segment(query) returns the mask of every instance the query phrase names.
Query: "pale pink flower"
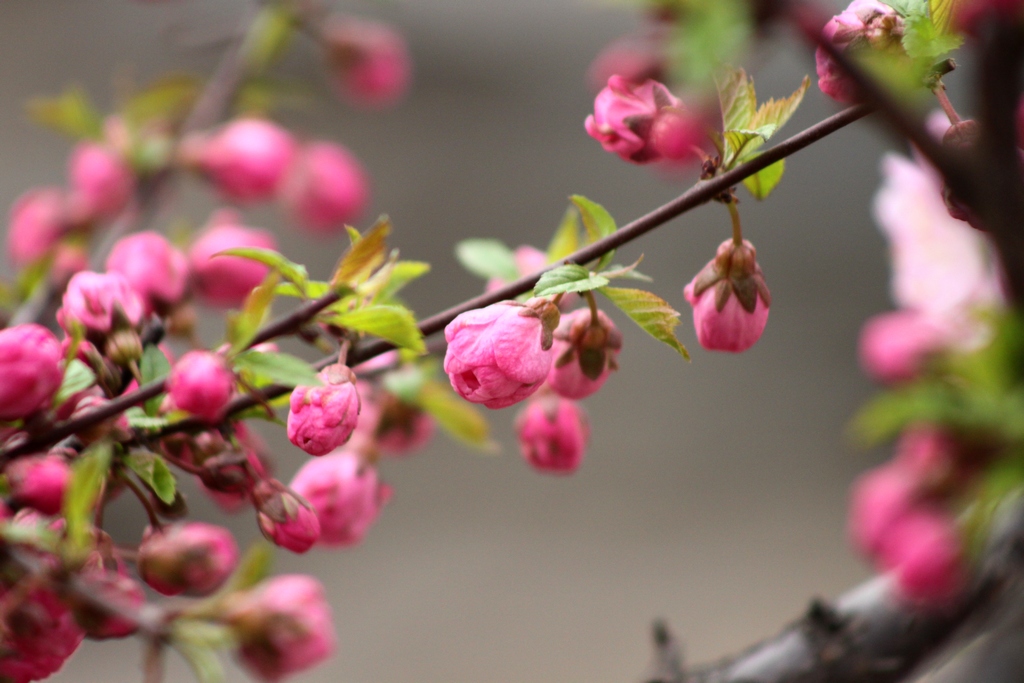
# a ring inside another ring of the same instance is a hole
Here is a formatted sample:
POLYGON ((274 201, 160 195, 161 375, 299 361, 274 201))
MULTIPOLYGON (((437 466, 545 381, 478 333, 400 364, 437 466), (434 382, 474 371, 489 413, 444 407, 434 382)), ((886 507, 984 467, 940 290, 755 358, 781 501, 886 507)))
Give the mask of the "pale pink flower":
POLYGON ((266 231, 247 227, 241 224, 241 217, 237 212, 230 210, 221 210, 214 213, 207 226, 194 241, 188 252, 189 265, 194 277, 196 292, 203 302, 215 306, 228 307, 240 305, 251 291, 261 283, 269 271, 269 267, 254 260, 233 256, 217 256, 220 252, 235 248, 257 248, 276 251, 278 245, 272 234, 266 231))
POLYGON ((211 423, 219 420, 234 391, 235 383, 235 375, 222 356, 209 351, 198 350, 185 353, 174 366, 167 380, 167 392, 174 406, 211 423))
POLYGON ((357 220, 364 212, 370 200, 369 180, 361 164, 349 150, 338 144, 327 142, 316 142, 304 147, 293 164, 284 183, 280 195, 284 207, 299 226, 315 234, 329 234, 344 231, 345 223, 357 220))
POLYGON ((14 420, 26 417, 39 410, 48 407, 62 382, 63 374, 60 364, 63 357, 62 346, 53 333, 40 325, 29 323, 0 330, 0 376, 4 377, 0 385, 0 420, 14 420))
POLYGON ((59 188, 45 187, 30 190, 19 197, 11 208, 7 236, 7 252, 11 264, 20 269, 42 258, 52 251, 69 228, 67 200, 63 190, 59 188))
POLYGON ((81 324, 88 332, 104 335, 113 331, 118 324, 126 324, 132 327, 138 327, 143 319, 145 306, 141 298, 124 276, 119 273, 99 273, 84 270, 72 276, 63 297, 61 309, 57 313, 57 320, 65 330, 70 330, 73 321, 81 324))
POLYGON ((295 142, 287 130, 269 121, 253 118, 243 118, 232 121, 203 143, 198 153, 200 167, 223 196, 239 202, 252 202, 272 199, 276 194, 295 155, 295 142))
POLYGON ((229 529, 201 522, 190 522, 171 525, 160 530, 148 529, 139 550, 138 565, 140 576, 151 588, 164 595, 175 595, 185 592, 196 595, 207 595, 221 586, 237 565, 239 557, 238 548, 229 529))
POLYGON ((84 141, 76 146, 69 160, 68 171, 72 191, 71 199, 83 216, 89 218, 108 218, 122 211, 128 203, 134 190, 135 182, 133 171, 121 156, 105 145, 96 142, 84 141))
POLYGON ((318 543, 325 546, 351 546, 359 543, 376 520, 383 505, 390 499, 391 488, 379 482, 376 470, 369 466, 363 465, 357 453, 341 450, 317 459, 307 461, 291 481, 291 488, 306 499, 314 508, 320 523, 321 534, 318 543))
POLYGON ((144 299, 148 311, 165 310, 181 301, 185 293, 189 272, 186 256, 160 234, 152 231, 145 231, 124 237, 115 244, 106 262, 106 270, 121 273, 144 299))
POLYGON ((522 455, 530 465, 539 471, 554 474, 571 474, 578 468, 583 459, 589 438, 589 424, 585 413, 576 401, 550 396, 530 400, 517 417, 515 425, 522 455))

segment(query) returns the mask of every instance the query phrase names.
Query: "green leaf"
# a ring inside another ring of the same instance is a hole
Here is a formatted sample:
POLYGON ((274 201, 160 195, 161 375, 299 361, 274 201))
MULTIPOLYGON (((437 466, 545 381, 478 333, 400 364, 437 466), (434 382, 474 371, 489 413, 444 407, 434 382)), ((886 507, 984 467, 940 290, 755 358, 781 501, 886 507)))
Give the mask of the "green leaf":
POLYGON ((548 263, 555 263, 562 260, 579 249, 580 245, 579 233, 580 229, 578 211, 570 206, 565 213, 547 249, 546 255, 548 263))
MULTIPOLYGON (((174 641, 174 647, 190 666, 196 679, 200 683, 224 683, 225 679, 223 666, 215 649, 209 646, 192 642, 180 635, 176 635, 174 641)), ((174 630, 179 631, 186 631, 190 624, 184 623, 174 630)))
POLYGON ((605 287, 597 291, 605 296, 644 330, 654 338, 668 345, 689 361, 688 351, 675 336, 674 329, 679 323, 679 314, 664 300, 652 293, 644 290, 621 288, 605 287))
POLYGON ((61 385, 54 400, 54 405, 60 406, 73 395, 88 388, 96 382, 96 376, 92 369, 79 359, 75 358, 70 361, 66 367, 61 385))
POLYGON ((287 50, 291 43, 298 25, 296 17, 287 3, 269 3, 262 8, 250 28, 243 49, 247 63, 254 71, 262 71, 281 57, 287 50))
POLYGON ((170 425, 171 421, 166 416, 153 415, 149 415, 141 407, 135 406, 125 410, 125 415, 131 428, 149 431, 156 431, 170 425))
POLYGON ((931 22, 939 34, 948 34, 954 17, 961 6, 966 4, 968 0, 929 0, 929 11, 931 22))
POLYGON ((749 128, 749 123, 757 110, 756 95, 753 80, 749 78, 743 68, 730 68, 716 78, 716 84, 720 106, 722 114, 723 130, 735 130, 749 128))
POLYGON ((429 263, 417 261, 399 261, 394 264, 387 282, 380 290, 376 296, 374 301, 386 302, 392 301, 398 292, 409 283, 429 273, 431 268, 429 263))
POLYGON ((456 244, 455 251, 456 258, 462 266, 472 273, 485 279, 497 278, 505 282, 511 282, 517 280, 520 276, 513 251, 497 239, 467 239, 456 244))
POLYGON ((382 384, 387 391, 406 403, 413 404, 417 402, 427 378, 422 369, 416 365, 408 364, 383 375, 382 384))
MULTIPOLYGON (((144 348, 142 357, 140 361, 140 372, 143 384, 166 378, 170 374, 171 367, 167 358, 159 347, 155 344, 150 344, 144 348)), ((144 407, 145 413, 150 416, 156 416, 163 399, 161 394, 145 402, 144 407)))
POLYGON ((744 0, 707 0, 699 2, 680 3, 683 14, 669 40, 668 53, 673 78, 687 85, 702 86, 709 83, 712 77, 722 64, 738 61, 744 47, 749 44, 752 31, 751 20, 748 5, 744 0))
POLYGON ((775 133, 776 127, 770 123, 755 130, 726 130, 723 134, 726 146, 725 159, 723 163, 723 168, 730 169, 740 162, 744 157, 752 154, 775 133))
POLYGON ((562 293, 590 291, 609 284, 609 280, 601 275, 592 274, 587 269, 575 264, 568 264, 548 271, 543 274, 534 288, 534 297, 546 297, 562 293))
POLYGON ((156 454, 144 451, 137 451, 128 455, 124 460, 127 466, 140 477, 160 500, 169 505, 174 502, 176 490, 176 480, 163 458, 156 454))
POLYGON ((758 200, 762 200, 769 196, 771 192, 775 189, 781 180, 785 169, 785 158, 780 160, 768 166, 755 174, 744 179, 743 184, 752 195, 758 200))
POLYGON ((634 279, 648 282, 652 282, 653 278, 639 272, 636 269, 643 260, 644 255, 642 254, 634 263, 627 266, 613 265, 609 266, 607 270, 604 271, 600 274, 609 280, 617 278, 634 279))
POLYGON ((312 89, 303 84, 288 80, 271 78, 265 75, 249 78, 239 87, 235 100, 235 109, 237 114, 261 117, 268 117, 275 112, 287 109, 296 110, 307 108, 315 99, 312 89))
MULTIPOLYGON (((580 213, 587 236, 588 244, 613 234, 617 229, 615 221, 604 207, 580 195, 574 195, 569 197, 580 213)), ((599 271, 609 264, 614 255, 614 249, 602 255, 594 269, 599 271)))
POLYGON ((303 290, 292 283, 286 282, 278 284, 275 290, 275 295, 282 296, 305 299, 315 299, 326 295, 332 289, 330 284, 326 282, 310 280, 306 284, 303 290))
POLYGON ((880 0, 885 4, 893 8, 899 14, 904 17, 908 16, 915 13, 926 13, 928 9, 928 0, 880 0))
POLYGON ((949 412, 950 398, 946 391, 932 384, 920 384, 898 390, 882 393, 874 397, 858 411, 850 425, 850 433, 859 444, 865 447, 875 446, 897 436, 909 424, 920 421, 935 423, 941 423, 944 415, 949 412))
POLYGON ((762 130, 764 126, 774 125, 774 130, 767 136, 769 137, 788 122, 799 106, 810 84, 810 79, 805 75, 801 84, 789 97, 779 100, 772 98, 760 105, 746 127, 755 130, 762 130))
POLYGON ((122 113, 131 125, 138 127, 154 121, 167 121, 174 122, 182 120, 187 115, 198 96, 201 84, 198 78, 190 74, 167 74, 150 83, 130 97, 122 108, 122 113))
POLYGON ((382 338, 400 347, 409 349, 417 353, 425 353, 426 349, 421 332, 419 330, 414 316, 407 308, 397 305, 372 305, 354 311, 332 315, 328 318, 329 322, 351 330, 369 334, 382 338))
POLYGON ((279 352, 247 350, 238 354, 233 360, 236 369, 249 372, 256 376, 280 385, 292 387, 299 386, 318 386, 322 384, 316 372, 309 363, 295 356, 285 353, 279 352))
POLYGON ((36 123, 76 139, 101 139, 103 134, 103 118, 91 103, 83 90, 77 86, 65 90, 63 94, 52 98, 37 98, 29 101, 27 108, 29 117, 36 123))
POLYGON ((963 41, 962 36, 947 32, 934 24, 931 18, 922 13, 916 13, 907 17, 904 23, 904 31, 902 44, 908 56, 916 60, 925 60, 930 63, 960 47, 963 41))
POLYGON ((86 548, 89 541, 92 526, 90 516, 109 471, 113 452, 111 444, 106 441, 99 441, 88 447, 72 465, 72 476, 64 497, 63 506, 63 515, 66 521, 67 539, 74 550, 82 550, 86 548))
POLYGON ((241 309, 237 314, 228 316, 228 336, 231 346, 228 353, 229 357, 247 348, 258 333, 269 315, 279 277, 277 271, 271 271, 260 285, 253 289, 246 298, 241 309))
POLYGON ((274 557, 273 547, 269 543, 258 541, 250 546, 242 558, 237 568, 220 592, 225 594, 250 589, 269 576, 274 557))
POLYGON ((376 268, 385 262, 388 252, 386 240, 391 230, 391 222, 386 216, 382 216, 367 232, 357 240, 350 234, 354 241, 348 250, 342 255, 331 281, 332 286, 348 285, 354 288, 367 279, 376 268))
POLYGON ((417 401, 421 408, 434 417, 442 428, 454 438, 476 448, 490 452, 497 451, 497 446, 490 438, 489 424, 480 411, 456 395, 448 385, 430 379, 423 386, 417 401))
POLYGON ((303 289, 308 281, 308 272, 304 266, 292 262, 276 251, 258 248, 233 248, 216 253, 212 257, 234 256, 260 262, 280 273, 281 277, 303 289))

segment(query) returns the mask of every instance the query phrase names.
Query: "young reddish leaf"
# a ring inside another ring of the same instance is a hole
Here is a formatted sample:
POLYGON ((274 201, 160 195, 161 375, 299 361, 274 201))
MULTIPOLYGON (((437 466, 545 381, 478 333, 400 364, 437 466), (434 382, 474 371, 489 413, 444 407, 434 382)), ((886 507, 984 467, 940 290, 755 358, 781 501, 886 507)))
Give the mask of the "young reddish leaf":
POLYGON ((651 292, 634 289, 606 287, 598 290, 650 335, 674 349, 689 361, 688 351, 675 336, 674 329, 679 323, 679 312, 675 311, 667 302, 651 292))
POLYGON ((346 285, 355 287, 367 279, 374 270, 386 261, 388 253, 386 240, 391 230, 390 220, 386 216, 380 218, 361 238, 353 242, 349 249, 344 253, 337 266, 331 281, 332 286, 346 285))

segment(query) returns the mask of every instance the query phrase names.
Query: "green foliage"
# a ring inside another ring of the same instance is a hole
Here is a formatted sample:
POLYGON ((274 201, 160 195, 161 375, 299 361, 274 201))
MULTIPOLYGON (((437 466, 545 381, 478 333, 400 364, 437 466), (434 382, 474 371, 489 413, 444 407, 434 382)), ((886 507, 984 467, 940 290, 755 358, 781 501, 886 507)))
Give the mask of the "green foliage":
POLYGON ((275 112, 283 110, 300 110, 308 107, 315 98, 309 86, 289 80, 271 78, 265 75, 250 78, 240 86, 235 97, 235 110, 241 114, 267 117, 275 112))
MULTIPOLYGON (((133 406, 125 411, 125 415, 131 428, 147 431, 156 431, 164 428, 172 423, 166 416, 151 414, 137 406, 133 406)), ((159 403, 159 398, 151 400, 159 403)))
MULTIPOLYGON (((587 235, 587 243, 590 244, 610 235, 617 231, 616 222, 604 207, 580 195, 574 195, 569 198, 579 212, 587 235)), ((610 263, 614 255, 614 250, 606 253, 599 259, 595 267, 595 271, 600 271, 610 263)))
POLYGON ((489 424, 480 411, 453 393, 448 385, 435 380, 427 380, 421 388, 417 402, 424 410, 435 418, 442 429, 458 440, 483 451, 492 452, 497 451, 497 446, 490 438, 489 424))
POLYGON ((295 356, 281 352, 246 350, 234 357, 233 362, 236 369, 251 374, 255 381, 249 382, 258 386, 262 384, 261 380, 283 386, 293 387, 298 386, 316 386, 322 384, 315 369, 307 362, 295 356))
MULTIPOLYGON (((171 368, 170 364, 163 352, 156 344, 150 344, 144 348, 139 366, 142 384, 164 379, 169 375, 171 368)), ((144 409, 147 416, 155 416, 159 410, 163 397, 159 395, 145 402, 144 409)))
POLYGON ((264 70, 282 57, 290 46, 298 27, 298 20, 288 3, 274 2, 265 4, 253 22, 246 37, 243 51, 247 63, 252 70, 258 72, 264 70))
POLYGON ((176 480, 163 458, 154 453, 145 451, 136 451, 125 457, 124 462, 156 495, 164 503, 169 505, 174 502, 176 491, 176 480))
POLYGON ((406 403, 414 405, 418 403, 420 395, 427 380, 427 375, 421 366, 410 364, 406 364, 400 368, 386 373, 382 379, 382 384, 387 391, 406 403))
POLYGON ((777 100, 772 98, 758 106, 754 82, 742 68, 729 69, 721 74, 716 81, 723 124, 723 136, 718 142, 723 159, 722 168, 728 170, 753 157, 759 148, 787 123, 799 106, 810 83, 810 79, 805 76, 799 87, 788 97, 777 100))
POLYGON ((952 21, 959 8, 967 3, 968 0, 929 0, 928 4, 929 14, 937 33, 942 34, 947 34, 950 32, 952 21))
POLYGON ((408 349, 419 354, 425 353, 426 349, 422 334, 418 329, 415 317, 406 307, 398 305, 371 305, 353 311, 342 313, 333 313, 325 317, 326 321, 349 330, 370 334, 386 340, 399 347, 408 349))
POLYGON ((670 39, 669 48, 670 63, 674 78, 689 85, 702 86, 709 82, 721 64, 736 60, 750 40, 752 29, 748 3, 743 0, 684 0, 680 5, 682 19, 677 25, 670 39))
POLYGON ((196 637, 198 633, 203 633, 206 627, 215 627, 224 633, 227 638, 230 634, 230 630, 225 626, 216 627, 208 622, 199 622, 181 619, 174 622, 172 633, 172 644, 192 670, 194 676, 199 683, 223 683, 225 679, 223 665, 218 657, 216 647, 196 637))
POLYGON ((928 6, 928 0, 880 0, 885 4, 893 8, 899 14, 905 17, 913 13, 923 13, 927 12, 928 6))
POLYGON ((246 298, 240 311, 227 317, 228 325, 227 339, 231 344, 228 355, 230 356, 248 348, 269 316, 279 278, 277 271, 271 271, 260 285, 253 289, 246 298))
POLYGON ((499 240, 491 239, 474 239, 462 240, 456 244, 455 251, 456 258, 462 266, 475 275, 486 279, 497 278, 505 282, 512 282, 520 277, 513 251, 499 240))
POLYGON ((785 170, 785 158, 780 160, 768 166, 755 174, 744 179, 743 183, 747 190, 757 199, 762 200, 768 197, 777 186, 781 180, 785 170))
POLYGON ((546 255, 548 263, 555 263, 562 260, 580 248, 580 229, 578 213, 573 207, 569 207, 563 217, 547 249, 546 255))
POLYGON ((67 401, 71 396, 92 386, 96 381, 95 372, 80 360, 74 357, 67 365, 61 385, 54 399, 54 403, 57 407, 67 401))
POLYGON ((375 303, 389 303, 396 302, 396 296, 401 289, 411 282, 429 273, 431 269, 430 263, 416 261, 396 261, 390 271, 389 276, 374 298, 375 303))
POLYGON ((960 47, 963 41, 962 37, 956 34, 950 33, 937 26, 927 14, 921 13, 914 13, 906 17, 902 44, 908 56, 915 60, 924 60, 923 68, 929 66, 935 61, 960 47))
POLYGON ((88 547, 92 525, 90 516, 109 471, 113 452, 111 444, 106 441, 99 441, 88 447, 72 465, 72 476, 65 493, 63 504, 63 515, 66 521, 67 539, 71 552, 78 552, 88 547))
POLYGON ((58 96, 50 98, 36 98, 29 101, 27 108, 30 119, 38 124, 51 129, 75 139, 101 139, 103 132, 103 118, 99 111, 94 107, 81 87, 71 87, 58 96))
POLYGON ((228 249, 213 255, 213 257, 224 256, 234 256, 244 258, 262 263, 279 273, 282 278, 294 284, 302 291, 308 281, 308 272, 303 265, 294 263, 279 253, 273 250, 249 247, 228 249))
POLYGON ((675 311, 667 302, 651 292, 636 289, 603 287, 599 291, 650 335, 669 346, 689 361, 688 351, 675 336, 674 329, 679 323, 679 312, 675 311))
POLYGON ((150 83, 130 96, 121 107, 121 111, 129 125, 139 127, 154 121, 175 122, 183 120, 190 110, 198 96, 201 86, 200 80, 195 75, 179 73, 165 75, 150 83))
POLYGON ((224 594, 250 589, 269 576, 273 562, 274 556, 273 546, 265 542, 259 541, 250 546, 242 558, 238 566, 219 593, 224 594))
POLYGON ((568 264, 546 272, 541 276, 534 290, 534 297, 546 297, 565 293, 590 291, 609 284, 609 280, 601 275, 593 274, 584 267, 574 264, 568 264))
POLYGON ((386 261, 388 253, 386 241, 391 229, 390 219, 383 215, 363 236, 350 227, 350 236, 353 242, 349 249, 343 254, 336 268, 331 281, 332 286, 347 285, 354 288, 369 278, 370 274, 386 261))

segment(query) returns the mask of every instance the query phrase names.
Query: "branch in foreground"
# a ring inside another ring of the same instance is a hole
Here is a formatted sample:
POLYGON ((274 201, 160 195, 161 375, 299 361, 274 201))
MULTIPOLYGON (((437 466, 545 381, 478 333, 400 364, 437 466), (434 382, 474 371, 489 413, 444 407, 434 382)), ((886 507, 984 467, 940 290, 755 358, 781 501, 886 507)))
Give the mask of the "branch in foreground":
MULTIPOLYGON (((986 615, 1016 593, 1018 606, 1024 574, 1024 504, 1016 503, 1008 508, 1003 524, 997 526, 980 563, 980 569, 971 588, 959 602, 940 612, 919 612, 895 602, 889 580, 881 576, 862 584, 839 598, 833 606, 814 600, 805 616, 774 637, 764 641, 735 656, 674 678, 657 672, 672 672, 671 666, 656 666, 654 676, 643 679, 649 683, 894 683, 901 680, 927 659, 958 641, 952 637, 958 628, 980 615, 986 615)), ((668 662, 680 648, 672 635, 656 631, 656 662, 668 662)), ((968 679, 942 679, 946 683, 968 679)), ((1016 625, 1019 629, 1020 613, 1016 613, 1016 625)))
MULTIPOLYGON (((608 252, 632 241, 688 211, 709 201, 753 174, 862 118, 871 111, 867 106, 855 106, 840 112, 790 137, 754 159, 712 179, 701 181, 675 199, 621 228, 614 233, 571 254, 563 261, 581 264, 590 262, 608 252)), ((37 451, 158 395, 163 391, 163 381, 156 381, 114 399, 104 406, 57 425, 49 431, 0 452, 0 465, 11 458, 37 451)), ((561 264, 553 264, 549 268, 521 278, 497 290, 475 297, 421 321, 417 326, 425 337, 440 331, 459 314, 518 296, 532 289, 542 273, 561 264)), ((262 390, 258 396, 240 396, 229 402, 225 415, 232 415, 292 391, 290 387, 273 385, 262 390)), ((378 340, 354 347, 348 356, 349 365, 355 365, 380 355, 394 348, 390 343, 378 340)), ((203 421, 190 418, 173 424, 148 437, 157 438, 173 433, 195 431, 208 427, 203 421)), ((294 312, 272 324, 287 327, 294 323, 294 312)), ((321 369, 334 362, 336 357, 332 355, 317 362, 316 367, 321 369)), ((305 305, 300 311, 323 302, 322 309, 334 301, 324 302, 326 297, 305 305)), ((267 337, 261 332, 256 339, 265 341, 267 337)))

